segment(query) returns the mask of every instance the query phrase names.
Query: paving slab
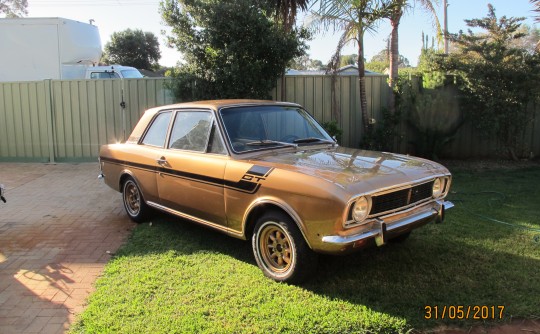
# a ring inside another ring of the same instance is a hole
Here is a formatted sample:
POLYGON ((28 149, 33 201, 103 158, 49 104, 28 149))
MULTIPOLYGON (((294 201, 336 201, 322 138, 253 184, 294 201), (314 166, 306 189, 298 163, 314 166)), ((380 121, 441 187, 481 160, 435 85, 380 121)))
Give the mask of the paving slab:
POLYGON ((0 202, 0 333, 64 333, 78 314, 84 309, 86 298, 94 289, 94 282, 101 274, 111 255, 124 243, 134 226, 123 211, 120 194, 111 189, 98 179, 99 167, 97 163, 66 164, 42 164, 0 163, 0 183, 5 185, 7 203, 0 202))

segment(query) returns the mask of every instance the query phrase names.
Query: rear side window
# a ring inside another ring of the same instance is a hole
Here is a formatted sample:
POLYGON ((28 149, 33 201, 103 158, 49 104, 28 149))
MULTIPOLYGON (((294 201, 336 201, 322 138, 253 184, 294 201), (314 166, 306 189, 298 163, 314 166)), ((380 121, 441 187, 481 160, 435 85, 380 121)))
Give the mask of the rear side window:
POLYGON ((208 144, 213 118, 211 112, 189 111, 181 111, 177 113, 171 134, 169 148, 201 152, 205 152, 208 144))
POLYGON ((164 112, 157 115, 146 133, 142 142, 142 144, 160 147, 163 147, 167 136, 167 133, 171 117, 172 112, 164 112))

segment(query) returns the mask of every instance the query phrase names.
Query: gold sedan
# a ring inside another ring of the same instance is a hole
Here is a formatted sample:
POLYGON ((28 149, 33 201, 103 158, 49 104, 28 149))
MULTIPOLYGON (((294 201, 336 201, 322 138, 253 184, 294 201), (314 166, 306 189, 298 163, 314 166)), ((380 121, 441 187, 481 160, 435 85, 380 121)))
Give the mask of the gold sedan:
POLYGON ((188 103, 165 106, 147 110, 125 143, 101 146, 100 157, 101 175, 109 186, 121 193, 127 214, 136 222, 143 222, 156 209, 208 226, 238 238, 251 240, 256 261, 265 275, 277 281, 297 283, 307 279, 315 270, 319 253, 343 254, 372 245, 383 245, 389 241, 399 241, 407 238, 411 230, 432 221, 443 221, 445 210, 454 205, 444 199, 450 189, 451 175, 446 168, 432 161, 397 154, 376 152, 339 147, 318 123, 298 104, 247 100, 223 100, 188 103))

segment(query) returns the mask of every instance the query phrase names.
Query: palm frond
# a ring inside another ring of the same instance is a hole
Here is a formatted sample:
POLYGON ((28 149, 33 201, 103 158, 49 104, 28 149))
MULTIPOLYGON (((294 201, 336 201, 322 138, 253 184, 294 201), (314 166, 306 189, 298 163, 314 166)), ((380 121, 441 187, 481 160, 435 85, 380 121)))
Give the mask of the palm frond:
POLYGON ((431 22, 433 27, 436 29, 437 33, 437 39, 439 43, 442 43, 443 36, 444 32, 443 31, 439 20, 437 16, 437 12, 436 7, 440 6, 440 0, 415 0, 418 1, 423 9, 430 14, 431 22))
POLYGON ((348 44, 350 40, 347 34, 343 33, 340 38, 338 42, 338 44, 334 52, 328 65, 327 64, 326 74, 331 74, 336 73, 339 68, 339 67, 341 60, 341 53, 344 46, 348 44))
POLYGON ((312 28, 317 32, 325 31, 331 28, 334 32, 346 30, 349 25, 350 27, 351 21, 348 20, 342 17, 330 15, 322 15, 318 12, 311 12, 309 16, 308 16, 306 20, 306 24, 311 28, 312 28))
POLYGON ((537 13, 535 19, 536 22, 540 22, 540 0, 530 0, 530 2, 535 8, 532 10, 537 13))
POLYGON ((300 11, 307 11, 308 7, 309 0, 268 0, 270 4, 275 12, 275 16, 277 20, 281 20, 287 29, 291 29, 294 25, 296 20, 297 12, 300 11))
POLYGON ((343 0, 333 0, 329 1, 321 0, 320 3, 320 7, 318 13, 324 16, 338 17, 344 20, 349 21, 354 21, 356 18, 353 11, 353 7, 351 5, 351 1, 343 0))

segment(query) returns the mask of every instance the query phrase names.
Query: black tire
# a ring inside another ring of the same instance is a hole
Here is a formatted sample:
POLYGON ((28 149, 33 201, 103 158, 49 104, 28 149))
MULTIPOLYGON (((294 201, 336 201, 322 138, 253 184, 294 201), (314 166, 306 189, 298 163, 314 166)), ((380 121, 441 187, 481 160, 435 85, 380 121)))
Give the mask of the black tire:
POLYGON ((410 237, 411 233, 410 231, 399 235, 398 236, 393 238, 388 241, 391 243, 402 243, 404 242, 410 237))
POLYGON ((143 223, 148 216, 148 213, 150 209, 145 202, 139 187, 135 180, 131 177, 129 177, 123 182, 122 189, 122 196, 124 207, 127 213, 131 220, 138 223, 143 223))
POLYGON ((252 245, 254 256, 259 267, 267 277, 279 282, 293 283, 301 283, 311 276, 314 272, 317 266, 318 258, 317 254, 310 249, 303 236, 296 225, 289 216, 277 211, 271 211, 260 217, 257 221, 252 238, 252 245))

